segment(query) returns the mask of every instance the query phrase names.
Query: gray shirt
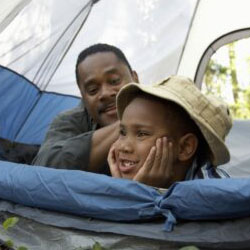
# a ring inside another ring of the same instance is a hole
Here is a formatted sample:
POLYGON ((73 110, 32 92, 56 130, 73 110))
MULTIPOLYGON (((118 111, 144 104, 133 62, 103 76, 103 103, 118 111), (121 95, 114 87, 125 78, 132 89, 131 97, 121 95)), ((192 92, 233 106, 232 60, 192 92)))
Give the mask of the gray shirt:
MULTIPOLYGON (((51 124, 49 129, 46 135, 45 140, 40 149, 32 164, 35 165, 44 166, 62 169, 87 170, 89 162, 90 155, 91 141, 93 132, 96 128, 96 126, 91 120, 88 114, 82 104, 77 107, 71 110, 61 113, 55 118, 51 124)), ((104 171, 102 171, 107 173, 107 163, 103 167, 104 171)))

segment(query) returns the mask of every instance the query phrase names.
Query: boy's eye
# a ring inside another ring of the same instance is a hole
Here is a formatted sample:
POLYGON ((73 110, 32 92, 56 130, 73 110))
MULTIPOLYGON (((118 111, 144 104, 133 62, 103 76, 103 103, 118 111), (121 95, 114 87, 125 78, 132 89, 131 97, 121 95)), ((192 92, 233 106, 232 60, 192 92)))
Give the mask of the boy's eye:
POLYGON ((137 134, 138 137, 142 137, 150 135, 148 134, 150 133, 143 131, 138 131, 137 134))
POLYGON ((121 128, 119 132, 119 133, 121 136, 125 136, 126 134, 125 130, 121 128))

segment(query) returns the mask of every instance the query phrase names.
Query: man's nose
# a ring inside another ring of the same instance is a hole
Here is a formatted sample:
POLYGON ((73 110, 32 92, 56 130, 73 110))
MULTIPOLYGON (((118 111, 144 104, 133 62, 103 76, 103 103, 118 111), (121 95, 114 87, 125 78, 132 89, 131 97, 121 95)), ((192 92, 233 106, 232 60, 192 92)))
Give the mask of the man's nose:
POLYGON ((103 84, 103 87, 102 85, 99 97, 100 100, 104 100, 111 97, 115 97, 116 96, 116 92, 114 90, 111 86, 108 86, 108 84, 103 84))

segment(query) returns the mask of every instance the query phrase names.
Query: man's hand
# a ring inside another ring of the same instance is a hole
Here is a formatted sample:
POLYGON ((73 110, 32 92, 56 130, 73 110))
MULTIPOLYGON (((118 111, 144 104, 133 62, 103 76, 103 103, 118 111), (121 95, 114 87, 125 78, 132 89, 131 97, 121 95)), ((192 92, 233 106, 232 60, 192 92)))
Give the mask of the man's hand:
POLYGON ((92 138, 91 148, 90 155, 88 170, 88 171, 96 173, 100 173, 104 170, 102 168, 107 159, 107 158, 111 145, 118 139, 119 135, 119 121, 117 121, 117 122, 94 131, 92 138))
POLYGON ((156 145, 152 147, 143 165, 139 170, 134 178, 134 180, 138 181, 151 186, 165 188, 172 184, 172 180, 174 176, 173 162, 174 162, 173 148, 173 144, 170 140, 169 142, 166 137, 156 139, 156 145))
POLYGON ((117 163, 116 146, 116 145, 117 140, 115 143, 113 143, 110 149, 108 156, 108 162, 110 170, 112 177, 121 178, 122 178, 122 176, 119 170, 117 163))

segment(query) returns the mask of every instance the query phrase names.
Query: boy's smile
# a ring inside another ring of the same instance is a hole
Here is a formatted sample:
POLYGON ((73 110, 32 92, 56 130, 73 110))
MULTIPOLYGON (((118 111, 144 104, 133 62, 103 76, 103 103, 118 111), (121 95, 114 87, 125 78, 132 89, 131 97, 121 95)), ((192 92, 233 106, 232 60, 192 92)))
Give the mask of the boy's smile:
POLYGON ((119 168, 121 173, 125 174, 129 174, 129 173, 134 171, 135 170, 137 165, 139 161, 133 161, 126 159, 119 159, 119 168))

